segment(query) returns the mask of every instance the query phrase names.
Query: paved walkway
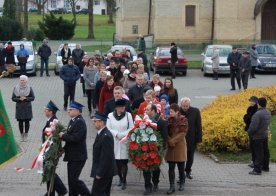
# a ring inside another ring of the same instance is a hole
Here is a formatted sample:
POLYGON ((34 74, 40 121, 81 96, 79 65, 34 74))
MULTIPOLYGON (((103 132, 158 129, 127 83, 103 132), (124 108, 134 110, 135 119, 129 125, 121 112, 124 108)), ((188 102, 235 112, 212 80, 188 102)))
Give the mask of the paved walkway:
MULTIPOLYGON (((33 109, 34 117, 31 123, 29 142, 19 142, 22 151, 16 160, 0 170, 0 196, 11 196, 20 195, 24 196, 41 195, 45 192, 45 185, 40 185, 41 177, 35 170, 29 171, 15 172, 13 167, 29 167, 37 154, 40 143, 41 132, 46 120, 43 113, 43 108, 51 98, 62 110, 63 98, 63 82, 51 72, 51 77, 30 77, 30 83, 33 87, 36 98, 33 104, 33 109)), ((186 180, 185 191, 181 192, 177 191, 175 195, 275 195, 276 191, 276 164, 271 164, 270 169, 271 171, 260 176, 251 176, 247 174, 250 170, 246 164, 219 164, 214 162, 208 157, 199 153, 196 153, 193 169, 194 180, 186 180)), ((192 99, 194 105, 201 108, 213 99, 218 95, 230 93, 228 87, 230 82, 228 78, 221 78, 216 82, 207 77, 203 77, 199 70, 188 71, 188 76, 175 79, 175 84, 179 91, 179 96, 189 95, 192 99)), ((143 178, 140 172, 135 169, 130 163, 129 165, 128 186, 126 190, 122 191, 115 185, 118 181, 117 177, 114 178, 114 186, 112 188, 112 195, 142 195, 143 191, 143 178)), ((16 140, 19 141, 19 132, 16 120, 14 119, 15 105, 11 100, 12 91, 19 79, 7 79, 0 80, 0 86, 12 125, 16 140)), ((95 129, 92 126, 88 117, 88 112, 84 110, 83 115, 88 126, 88 136, 87 140, 88 152, 88 159, 81 176, 89 188, 91 188, 93 179, 89 177, 92 164, 92 146, 96 133, 95 129)), ((276 84, 276 79, 275 75, 257 75, 257 80, 250 80, 249 86, 260 86, 276 84)), ((167 164, 162 164, 162 174, 160 180, 160 190, 157 195, 165 195, 168 185, 167 164)), ((67 186, 66 164, 61 159, 57 171, 67 186)), ((69 122, 69 118, 64 110, 57 113, 61 122, 65 125, 69 122)), ((76 93, 76 100, 86 105, 86 98, 82 98, 81 87, 79 83, 76 93)))

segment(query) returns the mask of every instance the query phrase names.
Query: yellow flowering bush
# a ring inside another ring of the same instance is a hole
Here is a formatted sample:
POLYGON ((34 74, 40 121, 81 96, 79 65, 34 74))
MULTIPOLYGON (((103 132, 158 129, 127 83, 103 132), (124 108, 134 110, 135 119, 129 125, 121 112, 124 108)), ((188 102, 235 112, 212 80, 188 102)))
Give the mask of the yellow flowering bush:
POLYGON ((248 149, 248 136, 244 129, 245 125, 243 121, 243 117, 249 105, 249 98, 253 95, 260 97, 264 97, 268 100, 267 107, 274 115, 276 111, 276 86, 271 86, 269 87, 265 87, 248 89, 240 92, 236 94, 225 96, 220 96, 217 98, 210 104, 203 108, 201 112, 202 118, 202 126, 203 130, 202 143, 198 146, 200 151, 205 152, 216 151, 220 151, 237 152, 244 149, 248 149))

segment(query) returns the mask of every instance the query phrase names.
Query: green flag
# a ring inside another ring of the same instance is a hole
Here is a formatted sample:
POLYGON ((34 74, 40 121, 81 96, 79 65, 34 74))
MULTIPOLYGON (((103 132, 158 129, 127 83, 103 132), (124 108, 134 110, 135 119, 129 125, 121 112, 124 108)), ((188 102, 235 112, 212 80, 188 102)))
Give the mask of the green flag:
POLYGON ((0 165, 7 161, 13 157, 17 154, 16 144, 13 133, 9 118, 8 117, 4 104, 2 97, 1 90, 0 91, 0 165))

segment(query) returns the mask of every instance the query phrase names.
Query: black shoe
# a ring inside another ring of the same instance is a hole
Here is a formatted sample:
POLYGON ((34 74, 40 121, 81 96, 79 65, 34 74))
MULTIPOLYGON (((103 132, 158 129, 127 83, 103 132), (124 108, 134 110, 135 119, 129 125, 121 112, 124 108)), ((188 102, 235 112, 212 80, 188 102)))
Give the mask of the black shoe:
POLYGON ((179 189, 177 190, 182 191, 184 190, 184 183, 182 181, 179 186, 179 189))
POLYGON ((253 75, 252 78, 256 79, 255 75, 254 77, 253 75))
POLYGON ((122 183, 121 187, 122 185, 121 189, 124 190, 126 189, 126 183, 122 183))
POLYGON ((269 172, 269 168, 263 168, 262 171, 267 172, 269 172))
POLYGON ((122 181, 120 180, 118 184, 116 185, 120 187, 121 185, 122 187, 122 181))
POLYGON ((254 163, 252 163, 250 164, 247 165, 251 168, 254 168, 254 163))
POLYGON ((159 189, 158 185, 154 185, 153 190, 153 192, 157 192, 159 189))
POLYGON ((254 171, 250 171, 249 174, 252 175, 261 175, 261 172, 257 172, 253 170, 254 171))
POLYGON ((167 192, 167 195, 170 195, 174 193, 175 191, 175 186, 176 185, 172 184, 171 183, 170 188, 167 192))
POLYGON ((45 76, 50 77, 49 73, 48 75, 45 76))
POLYGON ((186 177, 189 179, 193 179, 193 177, 190 172, 188 173, 186 173, 186 177))
POLYGON ((151 188, 146 188, 145 192, 144 190, 144 195, 150 195, 152 192, 151 188))
POLYGON ((230 91, 232 91, 237 90, 235 88, 231 88, 230 91))

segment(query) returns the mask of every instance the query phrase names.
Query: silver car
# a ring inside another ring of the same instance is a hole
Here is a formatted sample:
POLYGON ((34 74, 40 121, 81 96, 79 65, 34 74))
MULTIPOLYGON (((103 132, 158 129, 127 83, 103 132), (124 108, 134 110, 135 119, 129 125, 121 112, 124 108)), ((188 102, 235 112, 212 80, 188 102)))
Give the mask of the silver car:
MULTIPOLYGON (((62 60, 61 51, 64 45, 65 44, 61 44, 59 47, 58 51, 56 53, 55 51, 56 59, 56 65, 54 71, 56 75, 58 75, 62 66, 63 66, 62 60)), ((72 54, 72 52, 76 47, 76 43, 68 43, 68 48, 70 48, 71 52, 72 54)))
MULTIPOLYGON (((20 44, 23 44, 25 49, 28 51, 29 55, 29 57, 27 61, 26 68, 26 73, 29 75, 36 75, 37 67, 36 54, 35 50, 31 41, 12 41, 12 45, 14 46, 15 50, 14 57, 15 55, 15 60, 16 66, 18 64, 18 61, 16 55, 18 51, 20 48, 20 44)), ((16 67, 16 70, 14 74, 20 74, 20 66, 17 66, 16 67)), ((5 48, 7 45, 6 43, 5 48)))
POLYGON ((208 45, 204 50, 204 51, 201 55, 203 56, 202 65, 202 69, 201 69, 204 75, 213 74, 212 63, 211 56, 212 58, 213 52, 213 48, 216 47, 220 50, 219 51, 220 63, 218 73, 221 74, 230 74, 230 67, 227 61, 228 54, 232 51, 232 46, 230 45, 208 45))

